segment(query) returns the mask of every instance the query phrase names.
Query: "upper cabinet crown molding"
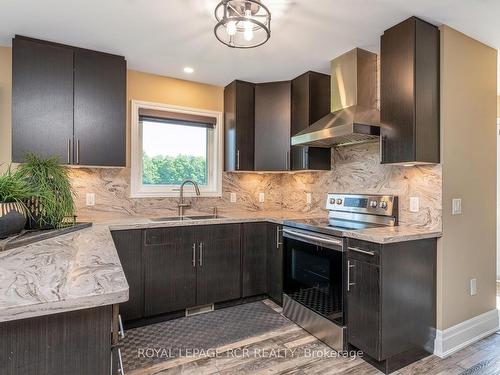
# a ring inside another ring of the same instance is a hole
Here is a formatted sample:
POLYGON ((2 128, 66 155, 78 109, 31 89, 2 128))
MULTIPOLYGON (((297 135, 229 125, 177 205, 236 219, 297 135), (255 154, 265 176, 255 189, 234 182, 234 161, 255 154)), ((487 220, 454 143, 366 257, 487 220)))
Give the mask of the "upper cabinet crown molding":
POLYGON ((21 36, 16 36, 13 40, 13 83, 12 114, 13 118, 12 153, 13 162, 23 162, 26 154, 31 153, 44 157, 57 156, 62 164, 98 166, 125 166, 126 160, 125 138, 126 78, 126 62, 124 57, 21 36))
POLYGON ((440 100, 439 96, 440 44, 439 28, 415 17, 411 17, 385 31, 381 38, 381 163, 386 164, 407 164, 440 163, 440 121, 439 116, 440 100))

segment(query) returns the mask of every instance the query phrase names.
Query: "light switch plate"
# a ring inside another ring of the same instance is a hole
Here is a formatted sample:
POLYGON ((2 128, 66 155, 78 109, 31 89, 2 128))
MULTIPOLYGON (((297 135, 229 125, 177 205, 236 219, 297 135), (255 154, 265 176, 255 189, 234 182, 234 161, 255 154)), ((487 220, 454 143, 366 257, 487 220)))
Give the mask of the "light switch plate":
POLYGON ((232 192, 230 194, 230 202, 232 203, 236 203, 237 197, 236 198, 236 193, 232 192))
POLYGON ((414 212, 415 213, 419 212, 419 207, 420 201, 419 197, 410 197, 410 212, 414 212))
POLYGON ((86 193, 86 206, 95 206, 95 193, 86 193))
POLYGON ((306 204, 310 205, 312 202, 312 194, 309 192, 307 192, 306 195, 306 204))
POLYGON ((459 198, 454 198, 456 199, 452 199, 452 215, 458 215, 462 213, 462 200, 459 198))
POLYGON ((265 193, 261 192, 259 194, 259 203, 264 203, 265 201, 265 193))
POLYGON ((471 278, 470 281, 470 295, 473 296, 477 294, 477 279, 475 278, 471 278))

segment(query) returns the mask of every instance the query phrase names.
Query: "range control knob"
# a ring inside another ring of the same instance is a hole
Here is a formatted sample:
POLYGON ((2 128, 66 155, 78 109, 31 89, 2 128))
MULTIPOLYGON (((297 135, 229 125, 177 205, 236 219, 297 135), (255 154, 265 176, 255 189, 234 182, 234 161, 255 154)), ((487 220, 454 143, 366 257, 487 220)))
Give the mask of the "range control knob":
POLYGON ((336 202, 337 205, 341 205, 343 203, 342 199, 337 199, 336 202))
POLYGON ((376 201, 370 201, 370 207, 373 208, 377 208, 378 204, 378 202, 376 201))
POLYGON ((329 203, 330 201, 330 204, 334 205, 335 203, 335 199, 334 198, 330 198, 329 203))
POLYGON ((381 201, 379 205, 379 207, 383 209, 387 209, 387 202, 385 201, 381 201))

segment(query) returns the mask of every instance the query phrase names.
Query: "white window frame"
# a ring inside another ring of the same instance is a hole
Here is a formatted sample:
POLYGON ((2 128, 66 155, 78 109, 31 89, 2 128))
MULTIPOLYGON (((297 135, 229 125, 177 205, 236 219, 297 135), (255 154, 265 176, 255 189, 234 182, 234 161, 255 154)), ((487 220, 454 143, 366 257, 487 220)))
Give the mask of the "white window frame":
MULTIPOLYGON (((213 141, 209 141, 207 150, 208 156, 207 164, 208 174, 208 182, 207 186, 200 186, 200 192, 202 197, 222 197, 222 191, 223 148, 223 127, 222 112, 203 110, 194 108, 177 106, 166 104, 131 100, 131 173, 130 198, 165 197, 179 197, 179 186, 171 185, 160 185, 150 186, 142 184, 142 150, 143 152, 142 128, 139 122, 139 108, 152 109, 206 116, 215 117, 217 122, 213 132, 213 141)), ((185 188, 184 196, 196 196, 193 186, 189 184, 185 188)))

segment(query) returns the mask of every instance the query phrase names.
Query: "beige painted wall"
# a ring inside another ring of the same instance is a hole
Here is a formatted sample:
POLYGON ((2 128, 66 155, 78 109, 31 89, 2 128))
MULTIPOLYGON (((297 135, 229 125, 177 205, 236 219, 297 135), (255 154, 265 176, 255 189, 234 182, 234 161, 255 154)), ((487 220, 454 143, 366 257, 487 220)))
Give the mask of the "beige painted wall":
POLYGON ((445 329, 485 312, 495 309, 496 247, 496 135, 497 91, 496 87, 497 61, 497 51, 444 25, 441 30, 441 128, 442 150, 443 206, 443 238, 439 241, 438 260, 438 329, 445 329), (462 215, 451 215, 452 198, 462 198, 462 215), (469 295, 469 278, 477 278, 478 293, 474 296, 469 295))
POLYGON ((136 100, 160 103, 164 103, 172 105, 219 111, 223 111, 223 87, 214 86, 190 81, 182 80, 151 74, 128 70, 127 75, 127 165, 130 166, 130 100, 136 100))
POLYGON ((11 48, 0 46, 0 172, 2 172, 11 159, 11 105, 12 83, 12 55, 11 48))

